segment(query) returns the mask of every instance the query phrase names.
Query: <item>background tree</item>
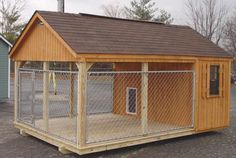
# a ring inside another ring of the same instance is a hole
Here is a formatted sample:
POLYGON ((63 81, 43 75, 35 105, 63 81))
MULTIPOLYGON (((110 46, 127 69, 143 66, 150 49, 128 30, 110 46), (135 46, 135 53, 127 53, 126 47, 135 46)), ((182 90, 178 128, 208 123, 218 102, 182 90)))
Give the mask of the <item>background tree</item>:
POLYGON ((114 5, 110 4, 108 5, 103 5, 102 8, 104 12, 105 15, 111 17, 123 18, 124 16, 124 8, 123 8, 119 5, 118 4, 114 5))
POLYGON ((161 14, 157 16, 154 20, 155 21, 157 21, 162 22, 167 24, 171 24, 174 20, 171 16, 171 14, 166 11, 162 9, 161 11, 160 9, 160 12, 161 14))
POLYGON ((173 17, 172 19, 171 14, 164 10, 160 10, 156 7, 156 3, 151 0, 131 0, 129 8, 127 5, 125 8, 125 13, 127 18, 139 20, 155 21, 160 22, 167 23, 169 24, 173 22, 173 17))
MULTIPOLYGON (((229 52, 233 52, 236 53, 236 22, 232 20, 231 20, 227 22, 225 29, 225 40, 224 45, 225 49, 229 52)), ((235 17, 234 19, 236 20, 235 17)))
POLYGON ((144 0, 136 1, 138 0, 134 0, 130 2, 130 5, 132 6, 128 7, 126 5, 125 9, 125 13, 127 18, 139 20, 145 20, 150 21, 154 19, 155 15, 155 14, 158 10, 159 9, 155 7, 155 2, 151 2, 151 0, 144 0))
POLYGON ((224 33, 224 44, 223 44, 225 49, 229 52, 233 53, 233 54, 236 58, 236 16, 234 13, 233 16, 230 18, 228 20, 225 26, 224 33))
POLYGON ((236 74, 236 14, 235 16, 236 10, 235 8, 235 14, 234 12, 233 16, 229 18, 226 24, 224 32, 224 39, 223 46, 225 50, 232 54, 234 58, 232 59, 234 59, 232 63, 232 70, 233 74, 236 74))
POLYGON ((21 14, 23 10, 24 5, 24 1, 22 0, 15 0, 14 3, 10 3, 9 1, 4 0, 0 0, 0 14, 1 18, 0 21, 1 33, 7 40, 13 44, 23 29, 25 25, 25 24, 21 22, 21 14))
POLYGON ((130 2, 130 6, 121 7, 118 5, 111 5, 103 6, 103 10, 105 15, 113 17, 123 17, 123 18, 139 20, 154 21, 161 22, 169 24, 173 22, 173 17, 172 19, 171 14, 164 10, 160 10, 156 7, 156 3, 151 0, 133 0, 130 2))
POLYGON ((218 0, 187 0, 186 4, 186 8, 187 10, 186 14, 189 19, 189 24, 197 31, 208 39, 214 42, 215 42, 218 46, 223 38, 224 33, 224 29, 228 15, 228 10, 227 6, 223 4, 218 0))

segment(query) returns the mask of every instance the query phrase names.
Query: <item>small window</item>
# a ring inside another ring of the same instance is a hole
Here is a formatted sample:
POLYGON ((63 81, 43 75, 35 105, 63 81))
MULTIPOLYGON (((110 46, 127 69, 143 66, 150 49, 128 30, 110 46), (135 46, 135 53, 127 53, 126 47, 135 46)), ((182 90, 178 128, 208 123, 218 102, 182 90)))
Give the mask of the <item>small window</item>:
POLYGON ((129 114, 136 114, 137 110, 137 90, 136 88, 132 88, 128 87, 127 89, 126 100, 126 112, 129 114))
POLYGON ((210 95, 219 95, 219 65, 211 65, 210 68, 210 95))

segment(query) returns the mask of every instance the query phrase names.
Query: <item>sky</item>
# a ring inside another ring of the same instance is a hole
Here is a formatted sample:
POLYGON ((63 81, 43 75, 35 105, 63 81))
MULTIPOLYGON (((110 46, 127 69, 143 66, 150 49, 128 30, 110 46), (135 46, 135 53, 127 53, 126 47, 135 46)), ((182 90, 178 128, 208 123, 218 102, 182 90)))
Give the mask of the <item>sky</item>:
MULTIPOLYGON (((74 13, 84 13, 97 14, 101 15, 103 14, 102 5, 116 4, 120 4, 121 6, 128 5, 130 5, 129 4, 131 0, 65 0, 65 12, 74 13)), ((174 19, 174 23, 177 24, 181 24, 183 25, 187 23, 187 19, 185 15, 185 8, 184 3, 185 5, 186 0, 154 0, 152 1, 156 2, 158 8, 163 9, 167 11, 171 14, 174 19)), ((31 17, 35 10, 40 10, 57 11, 57 0, 26 0, 26 4, 23 13, 23 19, 24 21, 28 21, 30 17, 31 17)), ((236 0, 222 0, 222 2, 229 6, 230 9, 236 7, 236 0)), ((13 1, 15 0, 11 0, 9 1, 13 1)))

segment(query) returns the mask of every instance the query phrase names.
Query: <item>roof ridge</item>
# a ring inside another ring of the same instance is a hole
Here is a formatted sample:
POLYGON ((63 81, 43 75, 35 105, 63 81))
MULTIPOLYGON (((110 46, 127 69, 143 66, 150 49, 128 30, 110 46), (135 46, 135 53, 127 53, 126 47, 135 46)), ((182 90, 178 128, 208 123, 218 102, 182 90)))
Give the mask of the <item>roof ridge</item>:
POLYGON ((185 28, 190 28, 189 26, 185 25, 168 24, 166 24, 162 22, 151 21, 143 20, 127 19, 125 18, 111 17, 103 15, 99 15, 86 13, 67 13, 66 11, 66 13, 54 11, 47 11, 37 10, 38 13, 43 12, 48 13, 46 12, 52 13, 65 14, 77 16, 90 16, 92 17, 103 18, 117 20, 125 21, 138 22, 142 23, 157 24, 164 26, 170 27, 185 28))
POLYGON ((162 22, 154 21, 143 20, 129 19, 125 18, 111 17, 103 15, 90 14, 86 13, 78 13, 83 16, 83 15, 85 16, 89 16, 104 18, 118 20, 128 21, 135 22, 148 23, 155 24, 159 24, 165 26, 175 27, 179 27, 190 28, 189 26, 185 25, 180 25, 170 24, 166 24, 162 22))

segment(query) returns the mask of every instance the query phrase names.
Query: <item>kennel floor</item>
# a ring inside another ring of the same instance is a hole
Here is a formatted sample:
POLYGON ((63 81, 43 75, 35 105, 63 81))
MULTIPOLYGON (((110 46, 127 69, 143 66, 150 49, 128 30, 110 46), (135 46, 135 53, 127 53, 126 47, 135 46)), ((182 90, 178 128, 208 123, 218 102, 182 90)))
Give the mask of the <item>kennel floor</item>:
MULTIPOLYGON (((87 117, 86 136, 86 143, 96 143, 105 141, 116 140, 123 138, 138 136, 142 135, 141 120, 136 118, 132 116, 128 116, 112 114, 103 114, 91 115, 87 117)), ((62 117, 58 118, 53 118, 49 119, 49 129, 48 133, 69 141, 76 142, 77 134, 77 122, 76 117, 71 118, 69 117, 62 117)), ((184 127, 154 122, 148 122, 148 131, 150 134, 155 133, 161 133, 186 128, 190 127, 184 127)), ((35 121, 35 127, 39 129, 44 129, 44 120, 40 119, 35 121)))

